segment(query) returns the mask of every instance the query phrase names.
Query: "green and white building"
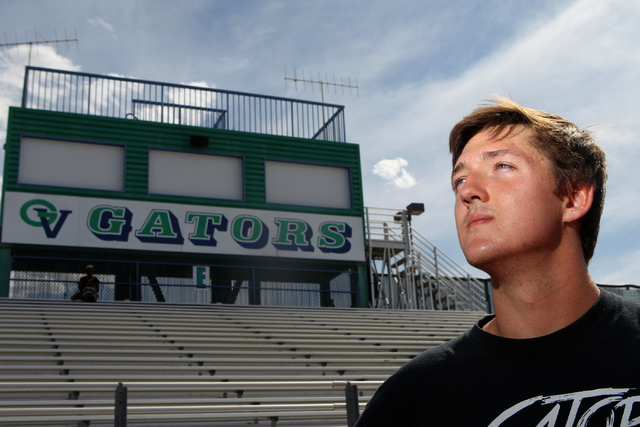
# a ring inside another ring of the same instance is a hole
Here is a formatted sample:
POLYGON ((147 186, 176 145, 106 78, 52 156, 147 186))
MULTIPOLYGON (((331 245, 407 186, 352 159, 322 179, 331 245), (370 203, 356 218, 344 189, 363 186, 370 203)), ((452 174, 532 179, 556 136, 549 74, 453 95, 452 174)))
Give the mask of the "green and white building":
POLYGON ((100 299, 171 302, 343 307, 366 307, 369 303, 365 255, 364 214, 359 146, 345 142, 344 108, 340 106, 203 88, 27 67, 21 107, 10 108, 5 150, 0 258, 0 297, 63 299, 73 294, 87 264, 92 264, 101 283, 100 299))

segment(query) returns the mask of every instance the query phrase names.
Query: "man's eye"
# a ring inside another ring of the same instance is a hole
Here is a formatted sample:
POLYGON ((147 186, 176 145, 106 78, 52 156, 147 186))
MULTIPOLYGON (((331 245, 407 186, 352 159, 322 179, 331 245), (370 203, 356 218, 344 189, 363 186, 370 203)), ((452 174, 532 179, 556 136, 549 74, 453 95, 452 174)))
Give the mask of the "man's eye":
POLYGON ((454 191, 456 191, 460 185, 464 183, 466 180, 466 178, 461 177, 456 179, 455 179, 452 184, 454 191))
POLYGON ((497 170, 498 169, 512 169, 512 166, 508 164, 504 163, 500 163, 496 165, 497 170))

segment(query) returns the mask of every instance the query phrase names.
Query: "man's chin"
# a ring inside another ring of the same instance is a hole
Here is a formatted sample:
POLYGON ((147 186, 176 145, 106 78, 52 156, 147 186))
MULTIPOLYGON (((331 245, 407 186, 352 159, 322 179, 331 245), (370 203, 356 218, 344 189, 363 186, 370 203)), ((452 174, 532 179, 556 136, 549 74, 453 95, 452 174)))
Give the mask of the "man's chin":
POLYGON ((494 253, 490 253, 487 251, 478 250, 476 251, 468 251, 464 252, 467 262, 472 266, 489 274, 490 274, 488 270, 491 270, 491 266, 497 258, 494 253))

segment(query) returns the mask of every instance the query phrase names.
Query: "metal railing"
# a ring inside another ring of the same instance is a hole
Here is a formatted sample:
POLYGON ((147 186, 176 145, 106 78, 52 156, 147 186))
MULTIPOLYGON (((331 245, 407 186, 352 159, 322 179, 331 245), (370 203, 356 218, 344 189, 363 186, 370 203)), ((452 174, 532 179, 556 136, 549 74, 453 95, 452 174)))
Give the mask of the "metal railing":
POLYGON ((597 284, 598 287, 605 290, 627 298, 630 298, 640 300, 640 286, 631 284, 619 285, 615 285, 597 284))
POLYGON ((490 303, 483 283, 474 278, 437 247, 412 228, 406 211, 378 208, 365 208, 368 252, 370 275, 370 287, 372 306, 376 308, 468 310, 490 311, 490 303))
POLYGON ((69 300, 78 290, 78 283, 83 274, 84 265, 91 262, 96 268, 96 276, 100 282, 98 301, 117 301, 121 300, 194 304, 216 304, 309 307, 360 307, 360 297, 357 271, 312 270, 267 268, 263 267, 205 266, 210 272, 210 284, 196 284, 192 265, 108 260, 85 260, 13 256, 9 295, 12 298, 27 298, 69 300))
POLYGON ((220 422, 253 419, 255 424, 261 417, 275 427, 280 419, 319 420, 333 424, 330 420, 346 418, 346 426, 354 426, 366 401, 360 403, 358 389, 372 391, 381 385, 382 381, 364 381, 342 381, 216 382, 191 381, 151 382, 36 382, 21 381, 2 383, 2 393, 13 395, 24 394, 28 396, 35 392, 68 392, 69 400, 48 400, 44 402, 37 398, 23 399, 19 407, 7 407, 0 409, 0 424, 23 425, 32 425, 43 422, 52 421, 89 425, 93 422, 111 422, 114 427, 125 427, 128 420, 135 422, 152 420, 163 425, 170 423, 182 423, 198 414, 200 419, 220 422), (205 405, 193 394, 203 391, 221 391, 238 394, 238 399, 247 391, 257 391, 267 393, 291 394, 292 400, 287 396, 267 398, 265 403, 261 397, 247 398, 245 402, 226 403, 227 398, 207 398, 209 404, 205 405), (297 403, 295 397, 301 392, 313 392, 326 394, 330 402, 325 399, 318 403, 297 403), (129 389, 134 392, 172 393, 173 398, 155 397, 129 399, 129 389), (80 394, 100 392, 112 393, 115 389, 115 399, 93 398, 89 400, 80 400, 80 394), (333 392, 344 390, 343 399, 333 392), (180 404, 174 403, 177 395, 182 399, 180 404))
POLYGON ((341 142, 346 142, 343 106, 215 89, 91 74, 34 67, 26 67, 21 107, 26 108, 119 118, 126 118, 165 123, 274 135, 341 142))

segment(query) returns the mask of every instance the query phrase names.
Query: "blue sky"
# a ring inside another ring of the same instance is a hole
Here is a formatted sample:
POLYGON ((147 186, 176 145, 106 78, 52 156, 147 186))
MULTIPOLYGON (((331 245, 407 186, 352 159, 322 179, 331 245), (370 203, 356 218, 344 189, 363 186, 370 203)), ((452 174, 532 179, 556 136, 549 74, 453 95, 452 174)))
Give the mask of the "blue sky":
MULTIPOLYGON (((413 201, 425 203, 427 211, 414 220, 415 229, 474 274, 487 277, 467 265, 457 243, 453 215, 453 196, 449 185, 450 157, 447 151, 447 136, 453 124, 494 93, 505 95, 524 105, 558 114, 583 127, 590 126, 609 157, 610 179, 599 243, 590 270, 597 283, 640 283, 640 192, 637 187, 636 160, 640 160, 640 3, 629 0, 565 0, 497 1, 477 0, 417 1, 413 0, 219 1, 140 1, 0 0, 0 43, 20 41, 64 36, 79 37, 78 45, 33 48, 31 65, 175 83, 198 83, 223 89, 320 101, 318 88, 295 91, 290 83, 285 91, 285 69, 317 73, 358 80, 359 94, 325 93, 325 101, 346 106, 347 141, 360 144, 366 206, 400 209, 413 201)), ((18 106, 28 51, 26 47, 0 50, 0 142, 4 142, 8 105, 18 106)))

